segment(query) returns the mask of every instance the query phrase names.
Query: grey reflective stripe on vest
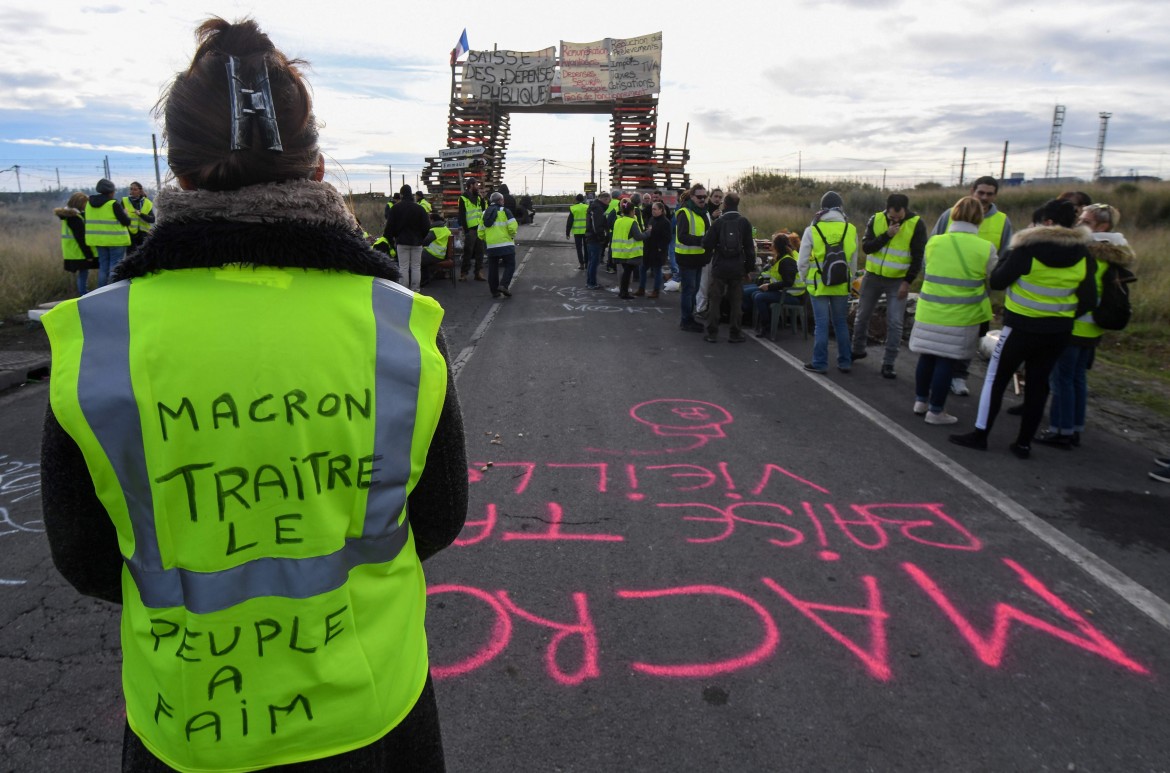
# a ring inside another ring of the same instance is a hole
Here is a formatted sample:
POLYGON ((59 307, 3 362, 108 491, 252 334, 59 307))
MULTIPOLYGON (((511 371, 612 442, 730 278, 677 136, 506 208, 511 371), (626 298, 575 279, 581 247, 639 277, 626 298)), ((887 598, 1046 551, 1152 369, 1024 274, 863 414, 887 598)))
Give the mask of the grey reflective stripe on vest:
POLYGON ((91 219, 86 221, 86 231, 87 235, 118 235, 127 233, 126 227, 116 220, 109 220, 91 219), (104 226, 100 228, 97 226, 104 226))
POLYGON ((924 282, 928 282, 943 285, 970 288, 977 288, 984 286, 984 280, 978 279, 966 279, 938 276, 927 274, 924 277, 924 282))
POLYGON ((135 552, 126 562, 146 608, 182 607, 199 614, 213 613, 261 596, 308 598, 341 587, 354 566, 391 561, 401 552, 410 534, 407 520, 397 523, 406 505, 405 483, 410 475, 410 450, 415 418, 416 400, 401 400, 401 388, 417 396, 421 378, 419 346, 403 346, 404 336, 415 342, 409 327, 412 304, 410 296, 387 288, 385 280, 374 280, 373 303, 375 313, 377 349, 376 420, 374 451, 378 474, 368 490, 363 537, 347 540, 341 549, 327 555, 304 558, 263 558, 213 573, 162 567, 140 422, 124 420, 138 413, 130 376, 129 281, 118 282, 87 295, 78 305, 84 340, 78 379, 78 401, 84 415, 113 468, 125 497, 135 541, 135 552), (122 402, 122 410, 112 408, 122 402))
MULTIPOLYGON (((1069 303, 1062 303, 1043 301, 1037 301, 1020 295, 1016 293, 1014 287, 1010 287, 1007 292, 1006 296, 1021 306, 1043 312, 1060 312, 1074 310, 1078 307, 1076 301, 1069 303)), ((1063 297, 1067 296, 1067 292, 1061 292, 1059 296, 1063 297)))
POLYGON ((919 293, 919 300, 924 300, 935 303, 956 305, 961 304, 976 304, 980 303, 987 297, 985 293, 977 296, 963 296, 959 297, 951 296, 939 296, 927 293, 919 293))
POLYGON ((1063 298, 1073 294, 1073 289, 1055 288, 1048 287, 1035 284, 1022 279, 1017 279, 1016 283, 1022 289, 1037 295, 1048 297, 1063 298))

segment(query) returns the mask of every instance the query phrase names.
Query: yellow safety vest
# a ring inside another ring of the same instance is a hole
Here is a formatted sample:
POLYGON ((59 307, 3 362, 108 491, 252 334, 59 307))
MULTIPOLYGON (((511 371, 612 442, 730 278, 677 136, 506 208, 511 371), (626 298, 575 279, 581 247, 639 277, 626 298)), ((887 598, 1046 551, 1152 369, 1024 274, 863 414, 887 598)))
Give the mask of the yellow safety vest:
POLYGON ((979 227, 978 236, 994 245, 999 253, 1003 253, 1003 247, 1002 243, 1004 230, 1007 219, 1006 214, 998 210, 995 214, 984 219, 979 227))
MULTIPOLYGON (((900 230, 879 252, 866 256, 865 271, 879 276, 889 278, 901 278, 906 276, 911 264, 910 246, 919 219, 917 215, 903 222, 900 230)), ((881 236, 889 231, 888 220, 884 210, 875 214, 873 227, 875 236, 881 236)))
POLYGON ((572 234, 577 235, 584 235, 586 232, 586 215, 588 208, 588 203, 581 202, 574 204, 569 207, 572 220, 572 234))
POLYGON ((1071 267, 1053 268, 1033 259, 1028 273, 1018 279, 1007 288, 1004 304, 1006 308, 1024 316, 1036 318, 1045 317, 1062 317, 1073 318, 1078 304, 1076 289, 1087 273, 1086 259, 1082 258, 1071 267))
POLYGON ((446 258, 449 238, 451 234, 451 230, 445 226, 434 226, 429 231, 434 234, 434 240, 426 245, 425 249, 430 254, 442 260, 446 258))
POLYGON ((993 245, 976 235, 962 232, 949 232, 929 238, 925 251, 924 279, 915 313, 915 322, 956 327, 975 325, 991 319, 992 310, 986 287, 987 268, 993 245))
POLYGON ((607 207, 605 213, 607 216, 611 213, 620 211, 620 202, 619 198, 611 198, 611 202, 607 207))
POLYGON ((87 202, 85 210, 86 230, 86 242, 91 247, 110 247, 127 246, 131 245, 130 231, 118 221, 114 213, 115 201, 111 199, 99 207, 94 207, 87 202))
MULTIPOLYGON (((796 263, 798 258, 794 252, 790 252, 781 256, 767 269, 761 273, 766 276, 774 282, 779 282, 783 280, 779 270, 780 263, 785 260, 790 260, 796 263)), ((806 286, 797 273, 794 279, 793 285, 785 289, 786 294, 798 297, 803 296, 806 292, 806 286)))
POLYGON ((418 202, 423 209, 428 213, 428 216, 432 211, 432 206, 429 201, 425 197, 418 202))
POLYGON ((477 201, 473 201, 465 196, 461 196, 464 206, 467 228, 475 228, 481 224, 483 215, 483 199, 477 197, 477 201))
POLYGON ((85 255, 83 249, 74 236, 72 231, 69 227, 67 220, 61 219, 61 238, 63 257, 65 261, 76 261, 85 262, 88 260, 85 255))
POLYGON ((508 211, 501 206, 497 211, 495 220, 491 226, 486 226, 481 220, 477 231, 480 239, 484 241, 486 249, 514 246, 514 237, 518 229, 517 221, 508 215, 508 211))
POLYGON ((634 217, 619 215, 615 222, 611 244, 611 253, 614 261, 627 261, 641 258, 643 254, 643 245, 641 241, 630 238, 632 228, 636 221, 634 217))
MULTIPOLYGON (((678 210, 677 216, 687 218, 690 235, 702 238, 706 230, 708 222, 706 216, 700 216, 685 205, 678 210)), ((695 246, 682 244, 678 239, 678 233, 676 224, 675 239, 675 254, 690 255, 702 255, 705 251, 701 245, 695 246)))
MULTIPOLYGON (((1093 311, 1089 311, 1074 320, 1073 332, 1074 336, 1085 338, 1098 338, 1104 335, 1105 330, 1095 323, 1093 316, 1093 311)), ((1104 276, 1110 264, 1103 260, 1097 260, 1096 265, 1095 281, 1097 292, 1098 303, 1100 303, 1104 285, 1104 276)))
POLYGON ((429 670, 424 628, 425 582, 407 517, 407 501, 422 472, 447 390, 447 366, 435 343, 443 311, 436 302, 383 279, 320 270, 228 267, 167 271, 115 284, 57 307, 43 317, 53 348, 52 411, 83 453, 99 498, 114 524, 123 558, 121 634, 127 721, 153 754, 180 771, 247 771, 339 754, 374 742, 400 723, 419 699, 429 670))
MULTIPOLYGON (((819 282, 820 274, 820 266, 826 254, 826 245, 815 227, 811 231, 813 244, 809 267, 807 273, 807 284, 809 293, 814 296, 833 296, 848 295, 850 283, 846 282, 828 288, 819 282)), ((844 237, 843 247, 848 262, 853 265, 857 249, 856 238, 856 229, 850 223, 839 221, 822 221, 816 224, 829 242, 835 244, 844 237)))
MULTIPOLYGON (((140 231, 147 232, 151 229, 152 223, 142 220, 140 216, 136 213, 129 197, 123 197, 122 203, 131 221, 131 225, 127 228, 132 235, 140 231)), ((150 214, 153 208, 152 201, 143 196, 141 209, 142 215, 150 214)))

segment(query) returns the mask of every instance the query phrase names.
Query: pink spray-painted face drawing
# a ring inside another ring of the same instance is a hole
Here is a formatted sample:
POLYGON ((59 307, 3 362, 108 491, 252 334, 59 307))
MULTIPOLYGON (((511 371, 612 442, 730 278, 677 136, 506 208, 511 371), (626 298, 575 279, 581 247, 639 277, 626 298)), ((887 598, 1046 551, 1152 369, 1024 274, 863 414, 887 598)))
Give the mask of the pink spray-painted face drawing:
POLYGON ((726 438, 723 426, 733 422, 734 418, 727 410, 713 403, 686 399, 657 399, 638 404, 630 410, 630 416, 636 421, 651 428, 656 435, 663 437, 690 437, 694 439, 693 443, 684 447, 676 447, 665 449, 659 453, 670 453, 692 450, 702 447, 711 440, 726 438))

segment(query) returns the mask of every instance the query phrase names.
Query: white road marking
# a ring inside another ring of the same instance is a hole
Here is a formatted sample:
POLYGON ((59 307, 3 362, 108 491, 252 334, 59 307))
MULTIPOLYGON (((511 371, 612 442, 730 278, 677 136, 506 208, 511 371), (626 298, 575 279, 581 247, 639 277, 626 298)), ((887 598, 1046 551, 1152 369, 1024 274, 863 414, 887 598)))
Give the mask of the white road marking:
MULTIPOLYGON (((457 379, 474 352, 476 346, 486 333, 499 310, 503 304, 497 300, 489 309, 484 318, 474 332, 469 343, 452 362, 452 376, 457 379)), ((536 248, 535 243, 526 250, 523 258, 519 262, 513 276, 513 281, 520 276, 530 257, 536 248)), ((554 220, 550 215, 536 237, 536 241, 542 239, 547 228, 554 220)))
POLYGON ((1166 630, 1170 631, 1170 604, 1086 548, 944 454, 878 412, 874 408, 823 376, 803 370, 803 362, 768 339, 755 339, 797 371, 807 376, 857 412, 991 505, 1143 613, 1166 630))

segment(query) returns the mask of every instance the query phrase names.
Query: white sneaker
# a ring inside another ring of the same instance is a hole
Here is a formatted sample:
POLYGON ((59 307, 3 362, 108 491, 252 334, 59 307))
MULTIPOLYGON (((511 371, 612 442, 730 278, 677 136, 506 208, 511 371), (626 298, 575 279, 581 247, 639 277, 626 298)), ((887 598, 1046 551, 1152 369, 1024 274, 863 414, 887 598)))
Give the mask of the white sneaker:
POLYGON ((915 401, 913 407, 913 414, 922 416, 928 412, 928 403, 923 401, 915 401))
POLYGON ((925 418, 925 423, 932 425, 950 425, 958 422, 958 417, 942 411, 937 413, 933 412, 926 413, 925 418))
POLYGON ((970 391, 966 382, 966 379, 962 377, 952 378, 950 389, 951 393, 958 396, 966 396, 970 394, 970 391))

